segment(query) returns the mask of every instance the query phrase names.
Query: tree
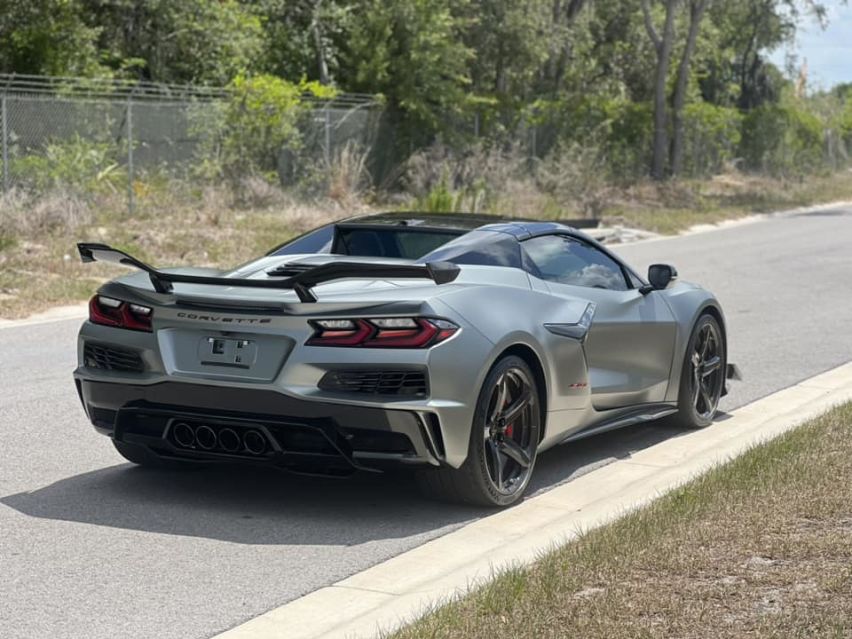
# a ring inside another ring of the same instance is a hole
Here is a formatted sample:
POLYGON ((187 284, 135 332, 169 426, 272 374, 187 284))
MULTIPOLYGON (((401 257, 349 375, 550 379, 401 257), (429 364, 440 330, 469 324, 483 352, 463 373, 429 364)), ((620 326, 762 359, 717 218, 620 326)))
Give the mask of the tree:
POLYGON ((29 0, 25 2, 18 0, 0 0, 0 72, 24 74, 45 74, 63 76, 79 75, 83 76, 100 75, 108 72, 99 64, 97 42, 100 27, 87 25, 83 18, 82 5, 76 0, 29 0))
POLYGON ((688 0, 689 16, 689 24, 687 38, 678 68, 677 77, 672 103, 673 132, 671 154, 671 174, 677 176, 681 174, 683 169, 684 129, 684 110, 688 85, 690 78, 690 64, 697 42, 700 25, 710 0, 688 0))
POLYGON ((262 65, 265 72, 294 80, 305 76, 325 84, 334 84, 339 81, 340 54, 347 37, 349 22, 353 15, 351 2, 343 0, 253 0, 250 5, 263 22, 265 44, 262 65))
POLYGON ((649 0, 640 0, 646 30, 656 52, 656 69, 654 81, 654 134, 652 168, 651 173, 654 179, 660 180, 669 175, 679 176, 683 169, 684 129, 684 110, 690 77, 691 62, 695 50, 702 21, 710 0, 683 0, 688 9, 688 28, 676 74, 676 79, 671 102, 671 122, 672 126, 671 145, 669 145, 669 110, 667 89, 670 61, 675 45, 676 34, 675 23, 679 9, 682 5, 680 0, 663 0, 665 18, 662 34, 658 33, 652 14, 649 0))
POLYGON ((654 81, 654 121, 653 154, 651 174, 654 179, 661 180, 666 176, 669 149, 667 97, 667 84, 670 61, 675 38, 674 23, 678 0, 663 0, 665 16, 662 34, 658 34, 651 11, 650 0, 641 0, 641 6, 646 30, 656 52, 656 67, 654 81))
POLYGON ((102 57, 116 72, 158 82, 192 83, 224 85, 241 72, 253 69, 262 55, 263 33, 260 17, 235 0, 183 0, 176 2, 169 0, 79 0, 84 4, 86 21, 99 29, 98 44, 102 57))
POLYGON ((353 19, 342 58, 347 79, 345 87, 349 90, 385 95, 389 107, 406 115, 406 133, 424 139, 445 127, 447 120, 463 110, 470 81, 468 67, 473 53, 461 39, 463 24, 460 18, 467 0, 409 0, 389 3, 382 0, 358 0, 352 10, 358 19, 353 19))

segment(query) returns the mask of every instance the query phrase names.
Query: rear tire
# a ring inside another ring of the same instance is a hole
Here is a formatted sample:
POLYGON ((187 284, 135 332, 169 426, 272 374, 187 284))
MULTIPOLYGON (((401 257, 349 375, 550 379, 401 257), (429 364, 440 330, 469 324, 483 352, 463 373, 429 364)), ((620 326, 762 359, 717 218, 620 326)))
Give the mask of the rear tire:
POLYGON ((417 476, 418 483, 425 496, 441 500, 490 507, 506 507, 520 500, 529 482, 534 467, 541 428, 540 398, 534 375, 525 361, 516 356, 507 356, 498 361, 486 377, 479 395, 472 424, 467 458, 459 469, 448 468, 420 471, 417 476))
POLYGON ((696 321, 685 352, 678 398, 678 412, 669 418, 669 423, 679 428, 690 429, 704 428, 712 424, 725 383, 727 348, 725 337, 717 320, 711 314, 704 314, 696 321))
POLYGON ((125 460, 141 467, 173 469, 190 469, 197 468, 200 464, 169 459, 164 459, 153 453, 145 447, 140 445, 112 440, 112 442, 116 450, 125 460))

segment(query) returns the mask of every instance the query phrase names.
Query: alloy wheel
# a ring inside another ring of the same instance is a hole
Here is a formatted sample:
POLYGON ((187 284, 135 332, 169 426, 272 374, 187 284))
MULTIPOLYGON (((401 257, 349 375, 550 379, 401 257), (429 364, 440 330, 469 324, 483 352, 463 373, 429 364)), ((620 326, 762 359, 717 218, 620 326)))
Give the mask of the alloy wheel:
POLYGON ((535 391, 525 371, 519 368, 513 367, 508 369, 499 377, 492 390, 489 400, 484 431, 485 444, 483 449, 488 478, 494 490, 505 496, 515 494, 526 486, 531 473, 538 439, 538 424, 535 391))
POLYGON ((724 355, 722 341, 715 326, 711 323, 706 323, 699 329, 691 356, 692 370, 692 404, 697 415, 703 419, 711 420, 717 409, 724 382, 723 359, 724 355))

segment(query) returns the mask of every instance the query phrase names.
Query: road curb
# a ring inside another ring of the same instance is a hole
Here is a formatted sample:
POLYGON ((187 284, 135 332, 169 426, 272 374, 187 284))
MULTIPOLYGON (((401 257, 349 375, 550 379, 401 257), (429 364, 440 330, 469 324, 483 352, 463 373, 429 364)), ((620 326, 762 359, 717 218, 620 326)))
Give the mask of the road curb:
POLYGON ((852 363, 848 363, 744 406, 708 428, 677 436, 582 476, 502 512, 486 517, 338 582, 286 604, 219 635, 214 639, 352 639, 373 637, 383 630, 392 630, 491 578, 496 571, 531 563, 549 549, 575 538, 580 531, 598 527, 654 500, 713 467, 739 455, 755 445, 779 435, 841 403, 852 400, 852 363))
POLYGON ((761 222, 771 219, 812 213, 816 213, 852 207, 852 200, 842 200, 833 202, 762 213, 753 213, 736 218, 721 221, 717 223, 694 225, 676 234, 670 235, 661 235, 610 244, 615 249, 626 246, 664 241, 673 239, 731 229, 761 222))
POLYGON ((88 305, 82 302, 82 304, 54 307, 40 313, 21 319, 16 320, 0 319, 0 330, 8 328, 13 328, 25 326, 31 326, 60 321, 75 319, 84 319, 87 315, 88 305))

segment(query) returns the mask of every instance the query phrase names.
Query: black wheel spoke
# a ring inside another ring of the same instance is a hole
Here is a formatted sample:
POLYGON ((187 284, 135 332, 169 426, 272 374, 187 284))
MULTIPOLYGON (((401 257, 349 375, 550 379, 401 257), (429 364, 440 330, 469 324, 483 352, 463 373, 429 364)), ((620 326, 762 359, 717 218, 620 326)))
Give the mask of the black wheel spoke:
POLYGON ((721 366, 721 359, 717 354, 703 362, 702 367, 701 373, 702 377, 706 377, 717 371, 721 366))
POLYGON ((494 403, 488 420, 492 423, 496 422, 498 417, 502 411, 505 403, 508 391, 507 386, 507 375, 504 373, 498 380, 495 387, 494 398, 494 403))
POLYGON ((523 468, 527 468, 531 465, 531 460, 529 455, 518 443, 513 440, 505 437, 498 445, 498 449, 502 454, 516 462, 520 466, 523 468))
POLYGON ((704 404, 704 413, 711 411, 714 407, 713 403, 711 399, 711 395, 709 391, 703 383, 699 385, 701 397, 704 404))
POLYGON ((493 473, 492 478, 497 488, 502 490, 504 485, 504 457, 500 452, 497 442, 493 439, 489 439, 486 444, 487 446, 489 455, 492 461, 493 473))
POLYGON ((502 414, 500 417, 506 424, 511 424, 521 415, 523 411, 529 404, 531 397, 530 392, 528 388, 524 388, 522 395, 515 400, 502 414))

